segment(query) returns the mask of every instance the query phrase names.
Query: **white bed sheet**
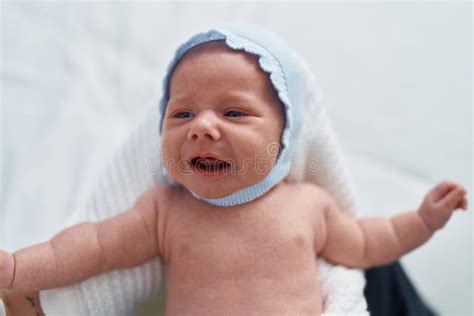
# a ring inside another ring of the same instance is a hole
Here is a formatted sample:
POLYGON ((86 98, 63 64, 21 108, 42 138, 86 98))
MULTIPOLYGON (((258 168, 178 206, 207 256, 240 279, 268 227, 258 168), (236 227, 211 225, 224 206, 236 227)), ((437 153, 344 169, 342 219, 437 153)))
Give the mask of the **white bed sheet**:
MULTIPOLYGON (((119 145, 149 107, 156 106, 161 91, 161 77, 174 48, 189 34, 212 25, 240 21, 256 23, 278 33, 301 55, 305 57, 319 77, 336 131, 354 176, 360 197, 362 215, 388 215, 418 206, 425 192, 440 179, 448 178, 462 181, 472 193, 472 118, 471 3, 338 4, 310 3, 296 5, 284 3, 236 4, 132 3, 72 4, 50 3, 1 3, 1 84, 2 181, 0 217, 0 247, 11 251, 49 238, 62 227, 71 213, 81 208, 98 174, 105 166, 119 145)), ((404 257, 402 261, 419 291, 443 315, 472 315, 472 210, 463 214, 455 214, 447 226, 423 247, 404 257)))

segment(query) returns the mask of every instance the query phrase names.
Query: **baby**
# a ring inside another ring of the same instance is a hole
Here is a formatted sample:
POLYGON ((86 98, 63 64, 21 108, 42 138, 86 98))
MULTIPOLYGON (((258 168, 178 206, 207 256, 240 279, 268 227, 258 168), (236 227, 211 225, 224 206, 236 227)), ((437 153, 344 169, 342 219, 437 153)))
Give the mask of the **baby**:
MULTIPOLYGON (((313 184, 287 182, 288 162, 294 153, 294 140, 298 135, 298 120, 294 94, 282 92, 277 71, 263 69, 261 46, 245 42, 241 48, 235 39, 250 40, 234 33, 216 32, 197 35, 187 46, 181 47, 165 81, 165 96, 161 105, 162 117, 161 123, 163 160, 170 183, 158 185, 143 193, 129 210, 102 221, 81 223, 63 230, 47 242, 22 249, 12 254, 0 250, 0 289, 36 290, 63 287, 104 272, 137 266, 157 256, 162 258, 166 279, 166 314, 173 315, 315 315, 323 312, 318 279, 316 256, 321 256, 333 263, 358 268, 363 268, 386 264, 421 245, 448 221, 454 209, 467 209, 466 191, 461 184, 446 180, 429 191, 418 209, 399 214, 390 219, 376 218, 353 219, 340 210, 334 199, 323 189, 313 184)), ((285 73, 286 84, 291 85, 291 74, 285 73)), ((287 61, 277 58, 283 69, 287 61)))

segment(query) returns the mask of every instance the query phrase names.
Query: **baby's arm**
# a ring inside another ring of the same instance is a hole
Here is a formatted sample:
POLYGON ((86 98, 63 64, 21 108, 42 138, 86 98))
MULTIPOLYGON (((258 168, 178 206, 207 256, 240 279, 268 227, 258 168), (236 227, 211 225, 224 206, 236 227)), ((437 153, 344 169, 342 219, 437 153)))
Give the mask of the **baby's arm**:
POLYGON ((6 288, 22 290, 34 290, 56 288, 76 283, 97 274, 116 269, 132 267, 159 255, 157 236, 157 210, 153 191, 148 191, 138 198, 132 208, 114 217, 96 223, 86 222, 69 227, 60 232, 49 241, 22 249, 12 254, 7 253, 0 250, 0 288, 6 288))
MULTIPOLYGON (((3 302, 6 313, 6 316, 44 316, 44 313, 41 307, 40 302, 39 295, 39 291, 27 291, 5 290, 0 290, 0 298, 3 302)), ((1 306, 0 309, 0 315, 4 315, 1 311, 1 306)))
POLYGON ((466 191, 462 186, 454 182, 444 181, 428 192, 418 210, 401 213, 389 219, 374 217, 354 220, 340 210, 334 200, 327 194, 328 205, 325 212, 326 226, 326 243, 319 254, 332 262, 352 267, 361 268, 386 264, 396 259, 426 242, 436 230, 442 228, 449 219, 453 211, 458 208, 467 209, 466 191))

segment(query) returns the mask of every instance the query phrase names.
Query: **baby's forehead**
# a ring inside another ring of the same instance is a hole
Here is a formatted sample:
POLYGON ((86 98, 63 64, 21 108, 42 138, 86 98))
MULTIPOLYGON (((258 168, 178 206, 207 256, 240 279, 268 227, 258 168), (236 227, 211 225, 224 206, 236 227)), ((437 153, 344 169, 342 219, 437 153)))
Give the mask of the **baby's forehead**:
POLYGON ((258 56, 241 50, 230 49, 225 42, 221 40, 204 43, 190 49, 180 60, 175 67, 172 76, 176 73, 178 69, 184 69, 191 72, 202 71, 207 71, 205 66, 209 67, 209 65, 217 70, 226 71, 233 66, 237 70, 243 68, 267 75, 258 64, 258 56))
POLYGON ((188 51, 180 60, 172 72, 168 89, 169 96, 173 97, 177 91, 185 91, 188 93, 204 92, 202 89, 206 92, 225 91, 231 92, 236 91, 253 93, 274 101, 277 94, 268 73, 261 68, 259 62, 259 56, 242 51, 229 48, 224 41, 212 41, 197 46, 188 51), (218 87, 222 87, 219 91, 218 87))
POLYGON ((196 46, 187 51, 185 55, 180 60, 192 58, 192 56, 197 56, 209 54, 220 55, 230 55, 239 56, 237 55, 244 56, 257 60, 257 56, 246 52, 242 50, 238 50, 230 48, 225 42, 224 40, 217 40, 203 43, 196 46))

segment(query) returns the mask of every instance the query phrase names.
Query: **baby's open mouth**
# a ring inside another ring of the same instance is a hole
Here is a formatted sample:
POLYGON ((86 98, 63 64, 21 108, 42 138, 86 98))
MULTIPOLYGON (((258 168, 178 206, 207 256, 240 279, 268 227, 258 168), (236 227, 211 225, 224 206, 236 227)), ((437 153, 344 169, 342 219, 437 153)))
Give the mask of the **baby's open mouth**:
POLYGON ((230 163, 216 158, 210 157, 196 157, 191 160, 191 164, 194 169, 200 174, 205 175, 217 175, 225 173, 230 169, 231 165, 230 163))

